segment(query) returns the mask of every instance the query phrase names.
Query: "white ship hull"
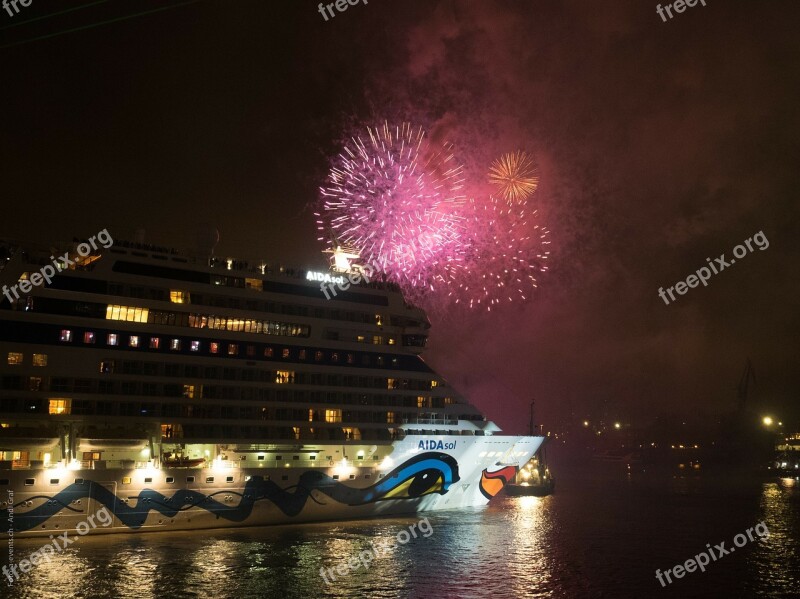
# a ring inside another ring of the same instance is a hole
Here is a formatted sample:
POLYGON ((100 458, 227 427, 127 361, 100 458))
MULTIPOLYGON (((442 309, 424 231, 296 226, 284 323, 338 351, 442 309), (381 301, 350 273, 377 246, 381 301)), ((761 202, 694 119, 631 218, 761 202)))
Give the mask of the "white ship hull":
MULTIPOLYGON (((209 468, 164 468, 70 470, 49 468, 4 470, 1 474, 10 481, 0 500, 0 515, 14 529, 14 537, 61 535, 65 532, 122 533, 220 528, 355 519, 479 506, 488 502, 539 449, 544 437, 510 436, 408 435, 405 439, 371 449, 386 455, 380 464, 369 464, 355 460, 330 461, 300 466, 289 462, 283 467, 239 467, 234 461, 209 468)), ((340 445, 317 445, 320 456, 344 449, 340 445)))

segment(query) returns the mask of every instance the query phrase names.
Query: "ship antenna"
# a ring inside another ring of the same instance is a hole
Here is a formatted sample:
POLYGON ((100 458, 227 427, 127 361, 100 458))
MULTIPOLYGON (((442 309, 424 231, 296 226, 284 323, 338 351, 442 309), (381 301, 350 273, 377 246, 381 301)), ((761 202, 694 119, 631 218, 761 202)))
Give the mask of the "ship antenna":
POLYGON ((530 405, 530 415, 529 430, 529 434, 530 436, 534 436, 534 407, 535 401, 536 400, 532 399, 530 405))

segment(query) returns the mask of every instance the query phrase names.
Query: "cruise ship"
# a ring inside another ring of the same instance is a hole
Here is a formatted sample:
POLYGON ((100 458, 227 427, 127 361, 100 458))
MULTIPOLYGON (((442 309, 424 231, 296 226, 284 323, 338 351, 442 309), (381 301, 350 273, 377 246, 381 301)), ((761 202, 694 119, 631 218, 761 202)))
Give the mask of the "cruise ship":
POLYGON ((540 447, 543 436, 506 436, 428 366, 422 357, 430 325, 424 311, 405 302, 401 292, 390 283, 362 280, 329 292, 319 282, 344 280, 335 267, 312 271, 239 261, 132 242, 111 242, 107 247, 79 240, 53 248, 5 240, 0 242, 0 504, 3 537, 50 536, 70 531, 108 533, 203 529, 366 518, 482 505, 498 494, 540 447), (94 516, 114 514, 98 526, 94 516))

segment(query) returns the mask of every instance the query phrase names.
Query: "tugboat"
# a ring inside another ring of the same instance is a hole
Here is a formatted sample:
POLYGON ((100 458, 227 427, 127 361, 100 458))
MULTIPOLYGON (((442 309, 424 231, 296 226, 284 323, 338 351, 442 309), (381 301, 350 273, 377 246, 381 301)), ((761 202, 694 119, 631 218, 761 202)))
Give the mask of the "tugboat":
MULTIPOLYGON (((534 496, 543 497, 554 493, 555 485, 555 480, 551 475, 549 469, 546 464, 545 447, 548 437, 544 437, 544 441, 540 449, 516 475, 514 481, 505 486, 505 493, 509 496, 534 496)), ((534 400, 531 404, 529 430, 533 435, 534 427, 534 400)))

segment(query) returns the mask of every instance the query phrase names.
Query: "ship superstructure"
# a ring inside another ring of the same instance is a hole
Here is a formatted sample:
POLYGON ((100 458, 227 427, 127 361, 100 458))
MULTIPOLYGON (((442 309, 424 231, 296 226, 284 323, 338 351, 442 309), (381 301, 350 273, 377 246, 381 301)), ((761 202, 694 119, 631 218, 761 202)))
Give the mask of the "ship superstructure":
POLYGON ((94 533, 255 525, 281 522, 352 518, 479 505, 495 495, 537 450, 543 438, 505 436, 429 367, 421 357, 430 325, 423 311, 406 303, 399 291, 387 283, 363 282, 331 295, 320 289, 320 272, 185 254, 171 249, 118 241, 113 246, 80 253, 78 242, 56 248, 0 242, 0 285, 28 288, 30 293, 0 296, 0 511, 12 516, 15 535, 43 535, 74 528, 89 515, 104 507, 114 514, 113 525, 93 529, 94 533), (64 268, 48 284, 30 285, 41 268, 64 255, 64 268))

